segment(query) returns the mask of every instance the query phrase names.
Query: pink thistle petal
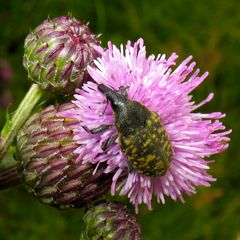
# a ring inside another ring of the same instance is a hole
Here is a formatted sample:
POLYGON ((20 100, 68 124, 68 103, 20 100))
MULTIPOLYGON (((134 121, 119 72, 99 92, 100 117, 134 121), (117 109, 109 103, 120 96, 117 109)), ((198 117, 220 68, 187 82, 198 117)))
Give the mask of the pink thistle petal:
POLYGON ((174 53, 167 59, 165 55, 147 56, 146 49, 142 38, 133 44, 128 40, 126 47, 121 45, 119 49, 109 41, 106 51, 97 45, 95 49, 102 56, 94 60, 95 66, 88 67, 88 71, 95 82, 87 82, 82 88, 77 90, 74 102, 77 108, 61 113, 65 116, 76 118, 82 126, 86 126, 90 129, 105 124, 109 124, 113 127, 100 134, 91 134, 87 132, 80 126, 75 131, 75 140, 81 145, 76 151, 79 155, 79 161, 88 162, 97 164, 105 162, 107 166, 105 172, 115 172, 112 182, 111 192, 113 196, 118 190, 121 195, 127 195, 137 211, 139 204, 144 203, 151 209, 151 202, 154 195, 159 203, 165 204, 165 196, 184 202, 183 194, 191 195, 196 193, 195 186, 209 186, 215 179, 207 173, 209 165, 212 161, 203 159, 221 152, 227 148, 230 140, 227 136, 232 130, 226 130, 224 125, 219 121, 226 115, 219 112, 207 113, 193 112, 213 99, 213 93, 209 94, 206 99, 195 105, 190 93, 206 79, 208 72, 201 74, 199 69, 194 70, 196 63, 192 61, 192 56, 188 57, 174 70, 172 68, 178 56, 174 53), (127 87, 128 98, 140 102, 152 111, 157 112, 160 117, 171 142, 173 150, 173 157, 171 167, 163 177, 149 177, 143 176, 133 170, 129 172, 127 177, 120 181, 119 179, 122 172, 128 170, 128 163, 125 155, 121 150, 117 139, 113 145, 103 152, 100 145, 116 132, 114 125, 115 121, 111 105, 106 103, 106 97, 98 91, 97 87, 100 83, 117 90, 122 86, 127 87))

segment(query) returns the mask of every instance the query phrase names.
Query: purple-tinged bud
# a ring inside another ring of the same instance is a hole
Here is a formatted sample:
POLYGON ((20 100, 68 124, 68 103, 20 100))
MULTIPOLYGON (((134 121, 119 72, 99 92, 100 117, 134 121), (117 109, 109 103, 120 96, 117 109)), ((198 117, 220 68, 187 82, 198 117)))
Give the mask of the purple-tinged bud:
POLYGON ((85 214, 83 220, 83 226, 82 233, 80 239, 81 240, 91 239, 92 240, 104 239, 119 240, 119 239, 124 240, 138 240, 142 239, 141 233, 141 229, 139 224, 136 220, 132 213, 130 213, 128 209, 120 203, 112 202, 102 202, 97 205, 92 207, 85 214))
POLYGON ((81 85, 88 78, 88 74, 86 70, 87 65, 92 63, 93 59, 99 55, 97 53, 93 47, 99 43, 98 37, 94 35, 88 26, 77 20, 75 18, 62 16, 54 19, 50 19, 46 20, 28 35, 25 41, 25 50, 23 60, 23 64, 27 71, 30 79, 38 84, 42 89, 46 89, 56 94, 68 95, 74 92, 75 88, 81 85))
POLYGON ((18 159, 20 163, 20 167, 19 171, 22 176, 23 180, 27 185, 29 189, 41 202, 52 205, 59 208, 81 207, 106 193, 110 190, 111 182, 113 174, 104 174, 104 166, 99 166, 98 170, 93 176, 93 172, 96 166, 88 163, 84 164, 78 161, 75 151, 79 145, 73 139, 73 127, 79 125, 78 121, 74 119, 57 116, 57 113, 73 108, 73 104, 68 103, 66 104, 50 106, 40 112, 36 113, 28 120, 20 131, 17 137, 17 151, 18 159))

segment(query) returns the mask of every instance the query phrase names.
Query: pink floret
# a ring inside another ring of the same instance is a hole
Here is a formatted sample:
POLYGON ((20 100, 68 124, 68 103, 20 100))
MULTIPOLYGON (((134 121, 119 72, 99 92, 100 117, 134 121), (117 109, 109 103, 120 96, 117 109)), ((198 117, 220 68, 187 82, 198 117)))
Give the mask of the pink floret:
POLYGON ((195 193, 195 186, 209 186, 215 179, 207 173, 209 161, 204 160, 204 158, 221 152, 227 148, 229 139, 227 135, 232 131, 226 131, 224 126, 220 121, 225 115, 219 112, 209 113, 198 113, 197 109, 213 99, 213 93, 200 103, 196 104, 192 99, 191 92, 201 84, 209 76, 207 72, 201 75, 199 69, 194 70, 196 64, 192 61, 192 57, 187 57, 174 71, 172 68, 178 56, 174 53, 167 59, 165 55, 147 56, 143 40, 139 39, 132 47, 130 40, 125 47, 121 44, 120 49, 109 42, 107 51, 98 46, 96 49, 102 56, 95 61, 95 67, 88 67, 89 73, 95 82, 89 82, 76 91, 74 103, 77 107, 62 114, 68 117, 73 117, 81 121, 81 126, 75 129, 75 140, 81 145, 77 150, 79 162, 90 162, 96 164, 96 171, 99 164, 103 162, 107 163, 106 172, 115 172, 112 182, 111 192, 114 196, 117 190, 122 195, 127 195, 138 210, 138 204, 145 203, 150 210, 152 198, 154 195, 159 203, 165 203, 165 196, 169 196, 174 200, 184 201, 183 193, 190 195, 195 193), (81 127, 86 125, 89 129, 97 127, 102 124, 114 124, 114 116, 110 104, 106 105, 106 97, 97 90, 97 84, 101 83, 117 90, 122 86, 127 86, 128 98, 140 102, 149 109, 158 113, 169 136, 173 150, 173 160, 170 168, 164 176, 158 177, 149 177, 143 176, 133 170, 129 172, 127 178, 119 182, 119 175, 128 169, 127 159, 119 147, 118 140, 104 153, 100 145, 117 131, 114 127, 101 134, 90 134, 81 127))

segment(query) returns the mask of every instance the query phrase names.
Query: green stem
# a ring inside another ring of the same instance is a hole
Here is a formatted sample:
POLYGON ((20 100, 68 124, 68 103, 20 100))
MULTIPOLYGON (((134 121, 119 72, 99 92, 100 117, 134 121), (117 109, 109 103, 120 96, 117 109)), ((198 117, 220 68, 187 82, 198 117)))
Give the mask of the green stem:
POLYGON ((19 130, 25 122, 31 113, 34 107, 38 102, 40 99, 42 95, 42 91, 38 86, 37 84, 33 84, 26 95, 25 96, 12 118, 12 119, 6 121, 6 122, 1 132, 0 145, 0 161, 2 160, 7 152, 19 130))

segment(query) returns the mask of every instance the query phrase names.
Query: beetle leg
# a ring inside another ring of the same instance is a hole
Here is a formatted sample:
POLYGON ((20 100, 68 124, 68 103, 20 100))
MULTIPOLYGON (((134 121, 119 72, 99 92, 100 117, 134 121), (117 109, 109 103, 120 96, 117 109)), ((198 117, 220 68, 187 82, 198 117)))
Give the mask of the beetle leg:
POLYGON ((112 145, 113 145, 118 136, 116 135, 112 135, 111 137, 102 143, 101 147, 103 151, 104 151, 112 145))
POLYGON ((103 132, 107 130, 111 127, 112 127, 112 125, 108 125, 104 124, 102 125, 101 125, 95 128, 91 129, 87 128, 89 127, 83 126, 82 126, 85 131, 92 134, 97 134, 103 132))

